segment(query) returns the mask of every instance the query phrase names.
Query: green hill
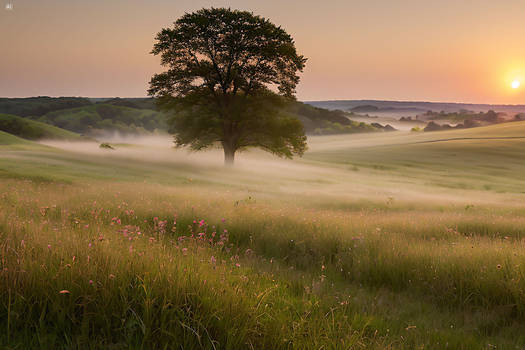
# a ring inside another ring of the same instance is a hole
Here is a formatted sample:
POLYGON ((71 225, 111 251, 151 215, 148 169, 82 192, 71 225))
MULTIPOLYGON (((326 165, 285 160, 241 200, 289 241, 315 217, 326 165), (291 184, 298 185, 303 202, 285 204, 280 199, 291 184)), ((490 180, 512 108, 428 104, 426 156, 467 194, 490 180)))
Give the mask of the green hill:
POLYGON ((351 170, 365 172, 371 172, 396 186, 400 183, 409 183, 463 189, 488 189, 504 192, 522 192, 525 185, 525 151, 525 122, 515 122, 476 128, 423 133, 413 133, 405 132, 377 135, 357 135, 351 138, 345 137, 322 138, 310 140, 310 151, 305 157, 317 161, 336 163, 347 166, 351 170))
POLYGON ((107 131, 138 134, 155 132, 157 130, 166 130, 165 118, 162 113, 152 110, 127 107, 103 103, 78 108, 55 111, 35 119, 64 129, 83 134, 94 135, 103 131, 107 131))
MULTIPOLYGON (((106 99, 68 98, 35 97, 33 98, 0 99, 0 113, 15 115, 51 125, 77 133, 95 136, 107 132, 117 132, 125 134, 146 134, 161 131, 167 131, 166 115, 158 110, 153 98, 110 98, 106 99)), ((285 108, 287 113, 299 119, 304 126, 306 134, 313 135, 357 133, 379 131, 386 130, 378 125, 373 125, 349 120, 352 114, 338 110, 329 110, 315 107, 297 101, 291 103, 285 108)))
POLYGON ((330 110, 316 107, 297 101, 290 104, 287 109, 287 112, 291 114, 301 121, 304 126, 306 133, 312 135, 344 134, 351 133, 357 133, 382 131, 382 129, 363 122, 358 122, 350 120, 349 118, 352 114, 338 110, 330 110))
POLYGON ((32 140, 45 139, 68 140, 80 140, 81 136, 72 132, 50 125, 29 119, 7 114, 0 114, 0 131, 2 131, 19 137, 25 139, 32 140))
POLYGON ((30 144, 30 142, 28 141, 8 133, 1 131, 0 132, 0 146, 4 146, 20 144, 30 144))
MULTIPOLYGON (((21 138, 11 134, 1 131, 0 132, 0 151, 44 151, 42 150, 48 151, 52 149, 51 147, 27 140, 21 138)), ((0 159, 0 178, 4 177, 6 170, 4 166, 5 160, 0 159)), ((31 171, 27 171, 26 177, 31 177, 31 171)))

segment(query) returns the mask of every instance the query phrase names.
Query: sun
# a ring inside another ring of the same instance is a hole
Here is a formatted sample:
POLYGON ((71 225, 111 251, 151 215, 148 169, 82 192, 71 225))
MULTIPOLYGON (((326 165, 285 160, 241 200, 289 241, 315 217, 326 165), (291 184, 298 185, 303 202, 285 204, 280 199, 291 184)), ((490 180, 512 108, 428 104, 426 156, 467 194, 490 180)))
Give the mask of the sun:
POLYGON ((519 80, 514 80, 511 85, 513 89, 518 89, 520 87, 521 83, 519 80))

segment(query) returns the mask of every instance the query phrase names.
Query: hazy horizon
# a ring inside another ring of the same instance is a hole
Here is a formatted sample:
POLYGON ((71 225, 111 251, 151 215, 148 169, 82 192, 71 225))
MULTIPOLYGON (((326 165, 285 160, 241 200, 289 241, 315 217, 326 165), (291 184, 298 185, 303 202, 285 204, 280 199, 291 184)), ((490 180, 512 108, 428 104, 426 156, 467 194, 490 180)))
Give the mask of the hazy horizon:
POLYGON ((161 28, 169 26, 184 13, 204 7, 227 7, 254 12, 281 26, 293 36, 299 51, 309 59, 297 90, 297 98, 302 101, 353 100, 413 101, 484 104, 525 104, 524 88, 510 89, 512 80, 525 81, 525 48, 520 44, 525 31, 525 24, 519 16, 525 9, 525 3, 513 0, 500 3, 484 0, 466 4, 448 0, 437 3, 425 3, 409 0, 396 2, 374 1, 335 1, 320 3, 316 1, 260 2, 252 0, 220 1, 210 0, 180 1, 154 0, 149 2, 116 0, 112 1, 70 2, 63 0, 52 0, 37 3, 26 0, 13 0, 14 11, 0 10, 0 46, 7 49, 0 58, 0 96, 10 97, 33 96, 145 96, 149 80, 153 74, 162 70, 157 59, 149 54, 156 34, 161 28))

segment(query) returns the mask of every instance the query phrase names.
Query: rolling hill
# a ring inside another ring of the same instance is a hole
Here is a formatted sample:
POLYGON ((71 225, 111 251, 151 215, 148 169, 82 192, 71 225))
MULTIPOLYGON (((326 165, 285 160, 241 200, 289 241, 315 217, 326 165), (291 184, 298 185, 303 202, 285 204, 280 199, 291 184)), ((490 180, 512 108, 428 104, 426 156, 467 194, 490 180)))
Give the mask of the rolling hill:
MULTIPOLYGON (((149 134, 167 131, 166 115, 158 110, 154 100, 150 98, 100 98, 96 99, 80 98, 64 98, 36 97, 38 98, 14 99, 0 99, 0 113, 11 114, 48 124, 77 133, 83 134, 95 137, 109 133, 134 134, 149 134)), ((297 101, 291 103, 286 107, 284 112, 296 117, 302 122, 307 134, 314 135, 356 133, 384 131, 384 125, 373 125, 365 122, 348 120, 352 113, 315 107, 297 101)))
POLYGON ((69 140, 73 141, 82 139, 83 138, 79 135, 70 131, 66 130, 44 123, 12 115, 4 114, 0 114, 0 131, 14 135, 24 139, 33 140, 45 139, 64 140, 69 140))
POLYGON ((164 115, 162 113, 152 110, 135 108, 112 104, 99 103, 72 109, 60 110, 47 113, 44 115, 35 119, 42 122, 54 125, 61 128, 75 132, 95 136, 103 132, 116 132, 132 134, 141 134, 152 133, 159 130, 163 131, 167 128, 164 115))
POLYGON ((522 192, 525 187, 525 151, 525 122, 515 122, 468 129, 421 133, 402 132, 378 135, 357 135, 350 138, 339 137, 310 139, 310 152, 305 156, 308 159, 342 165, 355 172, 363 171, 390 183, 393 187, 403 183, 421 186, 432 186, 462 189, 491 190, 503 192, 522 192))

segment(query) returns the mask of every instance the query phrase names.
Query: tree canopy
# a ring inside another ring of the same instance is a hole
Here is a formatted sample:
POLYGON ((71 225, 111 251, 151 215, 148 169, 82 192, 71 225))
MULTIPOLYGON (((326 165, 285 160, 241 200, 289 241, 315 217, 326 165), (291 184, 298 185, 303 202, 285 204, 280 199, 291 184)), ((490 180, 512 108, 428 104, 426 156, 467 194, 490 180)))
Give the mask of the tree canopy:
POLYGON ((301 122, 286 114, 283 107, 289 100, 293 100, 299 78, 298 73, 303 71, 306 59, 297 53, 293 39, 288 33, 268 20, 249 12, 220 8, 210 8, 186 14, 177 20, 172 28, 164 28, 157 35, 152 53, 160 56, 162 64, 167 70, 151 78, 149 94, 157 98, 161 107, 173 112, 170 121, 170 130, 175 136, 176 146, 188 146, 194 150, 200 150, 220 143, 224 150, 226 164, 233 163, 235 152, 248 147, 258 147, 280 156, 290 157, 303 154, 306 149, 306 138, 301 122))

